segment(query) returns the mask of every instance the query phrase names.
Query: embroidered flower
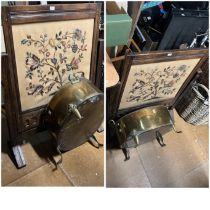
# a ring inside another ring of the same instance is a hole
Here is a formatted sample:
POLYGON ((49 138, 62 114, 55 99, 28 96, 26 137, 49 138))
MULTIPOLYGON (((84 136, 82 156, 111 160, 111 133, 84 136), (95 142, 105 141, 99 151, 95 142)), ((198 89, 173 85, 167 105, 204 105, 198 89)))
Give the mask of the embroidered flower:
POLYGON ((75 39, 79 41, 82 37, 82 31, 80 29, 76 29, 74 32, 73 39, 75 39))
MULTIPOLYGON (((26 35, 25 39, 21 39, 21 44, 33 48, 31 52, 27 52, 25 61, 26 67, 25 77, 30 81, 31 81, 26 88, 28 95, 34 95, 34 96, 46 94, 50 94, 50 92, 56 84, 57 90, 66 83, 66 79, 69 75, 73 75, 69 71, 74 71, 74 74, 78 72, 73 70, 79 69, 79 64, 83 59, 83 51, 87 51, 87 44, 84 43, 86 39, 86 32, 83 33, 80 29, 76 29, 72 31, 61 32, 55 33, 55 37, 50 37, 46 34, 40 34, 39 39, 32 38, 32 35, 26 35), (75 55, 70 61, 67 59, 71 58, 69 56, 70 53, 75 55), (35 47, 37 51, 37 55, 33 54, 35 47), (68 51, 68 57, 67 54, 67 49, 68 51)), ((84 76, 84 72, 79 72, 78 76, 84 76)))
POLYGON ((182 71, 186 69, 187 65, 184 64, 182 65, 177 69, 181 71, 182 71))
POLYGON ((73 68, 72 64, 66 64, 67 71, 69 71, 73 70, 73 68))
POLYGON ((67 57, 65 56, 61 53, 59 54, 60 62, 61 63, 65 62, 66 64, 66 61, 67 57))
POLYGON ((52 47, 55 47, 55 40, 54 39, 50 39, 49 41, 49 45, 52 47))
POLYGON ((76 44, 74 44, 70 47, 72 48, 72 52, 75 53, 76 53, 78 49, 78 45, 76 44))
POLYGON ((52 58, 51 61, 54 65, 57 63, 57 59, 56 58, 52 58))
POLYGON ((173 78, 175 78, 179 76, 178 72, 177 74, 176 72, 174 75, 173 73, 173 78))
POLYGON ((26 74, 25 78, 28 78, 32 80, 33 73, 29 68, 26 72, 26 74))
POLYGON ((61 43, 64 47, 66 44, 66 42, 65 41, 61 41, 61 43))
POLYGON ((50 52, 47 52, 46 55, 48 58, 50 56, 50 52))

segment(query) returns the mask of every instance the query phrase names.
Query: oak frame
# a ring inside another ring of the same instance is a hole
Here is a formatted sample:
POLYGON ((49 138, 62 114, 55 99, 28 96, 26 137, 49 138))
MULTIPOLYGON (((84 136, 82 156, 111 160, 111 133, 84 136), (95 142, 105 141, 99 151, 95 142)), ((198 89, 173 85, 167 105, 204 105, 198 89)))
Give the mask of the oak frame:
POLYGON ((172 108, 175 106, 176 102, 181 95, 184 89, 185 89, 196 74, 199 73, 201 67, 208 57, 208 49, 192 49, 194 50, 188 49, 190 50, 180 50, 162 51, 158 51, 147 53, 129 53, 131 52, 126 53, 124 62, 122 68, 120 72, 120 85, 118 91, 116 91, 115 95, 116 95, 115 99, 116 101, 114 104, 114 112, 117 116, 121 116, 129 112, 148 106, 159 105, 163 105, 172 108), (137 65, 154 63, 171 61, 182 60, 192 59, 194 58, 200 58, 200 60, 183 84, 173 99, 164 99, 160 101, 148 103, 146 104, 119 110, 119 107, 121 100, 126 84, 129 74, 132 65, 137 65))
POLYGON ((46 22, 68 20, 74 20, 92 18, 94 19, 93 39, 92 46, 91 58, 90 71, 90 80, 95 84, 96 70, 96 66, 97 48, 99 33, 99 25, 101 5, 94 3, 84 3, 82 4, 39 5, 27 6, 16 6, 2 7, 2 24, 4 33, 7 56, 7 64, 5 58, 2 66, 2 70, 5 75, 4 79, 6 84, 4 88, 10 91, 6 91, 8 100, 5 101, 5 106, 9 113, 7 113, 8 117, 10 118, 8 126, 12 136, 10 140, 12 144, 16 145, 17 144, 22 143, 21 137, 22 133, 30 130, 35 129, 40 125, 40 118, 42 114, 45 109, 46 105, 38 107, 24 111, 21 110, 21 106, 19 89, 18 82, 14 48, 12 30, 12 25, 31 23, 46 22))

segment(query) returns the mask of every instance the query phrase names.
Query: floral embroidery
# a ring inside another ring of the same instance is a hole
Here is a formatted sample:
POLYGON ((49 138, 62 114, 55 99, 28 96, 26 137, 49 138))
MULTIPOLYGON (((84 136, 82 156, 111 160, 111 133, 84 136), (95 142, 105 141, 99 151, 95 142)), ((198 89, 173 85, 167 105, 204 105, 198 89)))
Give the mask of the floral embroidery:
POLYGON ((84 72, 80 71, 75 73, 74 72, 79 69, 79 65, 84 57, 83 52, 87 51, 86 36, 86 32, 82 32, 80 29, 76 29, 72 32, 67 31, 65 32, 61 31, 55 34, 55 37, 50 37, 46 34, 41 34, 39 40, 33 39, 32 35, 27 35, 25 39, 21 40, 21 44, 29 47, 33 47, 37 49, 37 54, 30 52, 26 52, 25 63, 26 69, 25 78, 29 79, 28 85, 26 88, 28 95, 32 95, 36 96, 39 95, 50 94, 50 92, 54 86, 59 89, 72 78, 73 74, 84 76, 84 72), (33 81, 35 73, 38 78, 38 84, 33 81), (73 58, 68 58, 70 53, 74 55, 73 58), (64 79, 64 76, 68 74, 68 80, 64 79))
POLYGON ((180 65, 182 66, 176 67, 176 66, 164 68, 164 70, 163 71, 159 69, 151 69, 150 73, 140 69, 137 73, 134 74, 134 77, 136 77, 135 81, 132 85, 132 87, 126 100, 128 102, 137 102, 141 100, 150 100, 162 97, 164 95, 168 95, 172 94, 177 90, 176 87, 176 83, 182 78, 186 76, 186 71, 191 67, 186 65, 180 65))

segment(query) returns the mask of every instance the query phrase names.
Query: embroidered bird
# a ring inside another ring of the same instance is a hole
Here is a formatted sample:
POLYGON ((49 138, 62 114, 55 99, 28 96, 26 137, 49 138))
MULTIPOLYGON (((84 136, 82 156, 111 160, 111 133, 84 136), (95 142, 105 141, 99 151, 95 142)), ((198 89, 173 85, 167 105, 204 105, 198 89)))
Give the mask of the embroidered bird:
POLYGON ((36 86, 33 90, 32 89, 29 93, 28 91, 28 95, 34 95, 36 92, 36 96, 37 95, 42 92, 44 87, 41 85, 36 86))
POLYGON ((39 67, 40 65, 40 60, 37 56, 33 54, 31 57, 27 57, 26 60, 26 65, 31 66, 29 67, 31 71, 32 71, 39 67))
POLYGON ((74 56, 71 62, 72 68, 73 69, 78 69, 78 65, 80 62, 81 61, 77 58, 76 60, 74 56))

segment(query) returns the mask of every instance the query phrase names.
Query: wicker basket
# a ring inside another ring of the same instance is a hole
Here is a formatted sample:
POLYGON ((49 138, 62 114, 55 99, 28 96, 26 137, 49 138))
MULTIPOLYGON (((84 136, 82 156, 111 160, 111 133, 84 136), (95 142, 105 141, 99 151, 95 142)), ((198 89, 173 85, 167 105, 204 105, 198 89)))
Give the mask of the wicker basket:
POLYGON ((178 113, 185 121, 194 125, 201 125, 206 124, 208 123, 209 113, 209 104, 208 100, 209 90, 203 85, 199 83, 194 83, 192 87, 192 89, 191 87, 186 95, 181 99, 179 103, 176 107, 176 109, 178 113))

